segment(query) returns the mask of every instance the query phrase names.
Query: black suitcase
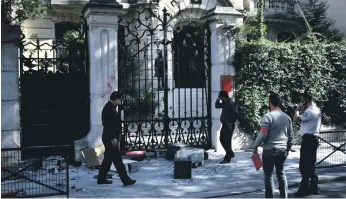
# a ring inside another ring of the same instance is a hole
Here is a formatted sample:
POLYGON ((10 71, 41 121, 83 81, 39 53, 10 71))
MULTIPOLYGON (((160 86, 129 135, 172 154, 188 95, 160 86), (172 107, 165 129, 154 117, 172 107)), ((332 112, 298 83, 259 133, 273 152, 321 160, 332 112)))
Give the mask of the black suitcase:
POLYGON ((178 143, 176 144, 175 144, 168 146, 166 154, 166 158, 167 160, 171 160, 173 161, 177 152, 178 151, 180 150, 189 147, 185 144, 178 143))
POLYGON ((174 179, 191 179, 192 177, 192 162, 190 160, 184 159, 175 159, 174 162, 174 179))

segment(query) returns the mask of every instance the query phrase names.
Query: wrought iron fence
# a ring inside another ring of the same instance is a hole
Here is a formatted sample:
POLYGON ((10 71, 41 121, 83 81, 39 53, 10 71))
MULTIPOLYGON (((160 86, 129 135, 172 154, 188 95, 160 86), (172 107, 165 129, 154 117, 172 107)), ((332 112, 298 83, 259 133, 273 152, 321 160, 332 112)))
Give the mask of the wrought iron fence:
POLYGON ((343 131, 329 131, 321 132, 319 137, 320 145, 317 151, 317 161, 316 166, 319 168, 333 167, 342 166, 346 166, 346 130, 341 130, 343 131))
POLYGON ((69 170, 68 163, 70 146, 47 146, 43 147, 12 148, 1 149, 1 197, 9 198, 14 197, 19 197, 26 198, 59 195, 65 195, 69 198, 69 170), (23 152, 26 154, 27 158, 25 160, 22 156, 23 152))

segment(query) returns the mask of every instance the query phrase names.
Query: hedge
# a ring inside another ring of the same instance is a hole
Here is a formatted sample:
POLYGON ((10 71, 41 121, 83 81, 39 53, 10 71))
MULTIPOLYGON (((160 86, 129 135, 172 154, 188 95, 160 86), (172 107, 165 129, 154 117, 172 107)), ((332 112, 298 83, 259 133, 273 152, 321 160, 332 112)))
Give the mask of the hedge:
POLYGON ((254 136, 259 129, 260 120, 269 110, 268 96, 271 91, 279 93, 283 99, 283 103, 282 108, 286 111, 293 110, 289 108, 299 102, 298 96, 300 92, 308 90, 314 94, 316 104, 320 107, 324 115, 326 124, 341 127, 346 127, 346 45, 339 43, 322 43, 315 41, 311 42, 297 41, 290 43, 279 43, 261 39, 256 41, 237 40, 234 58, 234 65, 236 72, 235 82, 236 86, 236 102, 239 108, 239 116, 240 127, 250 134, 254 136))

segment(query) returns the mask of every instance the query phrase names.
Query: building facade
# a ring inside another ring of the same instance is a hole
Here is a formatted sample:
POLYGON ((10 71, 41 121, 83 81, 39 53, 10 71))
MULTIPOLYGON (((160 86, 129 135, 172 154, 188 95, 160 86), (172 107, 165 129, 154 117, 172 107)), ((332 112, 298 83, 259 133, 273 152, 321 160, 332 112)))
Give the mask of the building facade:
MULTIPOLYGON (((71 75, 63 81, 56 77, 57 92, 63 93, 61 88, 70 89, 63 100, 57 100, 56 104, 67 104, 71 107, 80 107, 74 112, 60 109, 52 112, 60 117, 52 117, 52 121, 61 121, 56 126, 67 126, 53 133, 59 142, 50 144, 68 144, 77 140, 92 148, 101 144, 100 138, 102 130, 101 115, 102 107, 108 100, 110 93, 114 90, 122 90, 125 96, 121 111, 124 122, 124 133, 123 146, 125 150, 134 150, 164 148, 170 144, 180 142, 206 148, 214 148, 219 151, 223 150, 219 141, 219 133, 221 126, 219 120, 220 110, 213 108, 219 91, 227 88, 231 95, 234 96, 234 89, 232 85, 232 78, 235 74, 232 60, 235 44, 235 28, 244 24, 248 17, 257 14, 258 0, 165 0, 155 1, 123 0, 118 3, 106 0, 98 1, 50 0, 51 11, 41 19, 24 21, 22 28, 26 43, 20 54, 21 69, 25 72, 33 68, 29 65, 35 62, 35 66, 53 74, 64 69, 68 73, 79 74, 78 78, 71 75), (69 54, 63 58, 59 56, 65 53, 69 54), (25 60, 30 60, 30 64, 24 64, 25 60), (75 122, 81 120, 86 122, 75 122)), ((297 23, 297 19, 301 17, 300 10, 295 1, 277 0, 265 0, 265 22, 267 26, 267 37, 273 40, 283 41, 290 38, 303 29, 304 25, 297 23)), ((245 133, 237 129, 233 137, 234 149, 242 149, 252 144, 252 139, 245 133)), ((27 130, 23 131, 23 121, 21 144, 25 146, 33 145, 35 138, 34 120, 29 120, 27 130)), ((25 117, 46 117, 47 113, 42 111, 25 117)), ((309 0, 300 0, 300 7, 303 9, 309 6, 309 0)), ((42 122, 51 126, 39 131, 49 132, 54 122, 46 122, 42 122)), ((23 102, 35 101, 32 96, 21 100, 23 110, 23 102)), ((38 137, 53 136, 43 132, 38 137)), ((60 98, 52 95, 47 95, 54 99, 60 98)), ((46 110, 48 106, 39 110, 46 110)))

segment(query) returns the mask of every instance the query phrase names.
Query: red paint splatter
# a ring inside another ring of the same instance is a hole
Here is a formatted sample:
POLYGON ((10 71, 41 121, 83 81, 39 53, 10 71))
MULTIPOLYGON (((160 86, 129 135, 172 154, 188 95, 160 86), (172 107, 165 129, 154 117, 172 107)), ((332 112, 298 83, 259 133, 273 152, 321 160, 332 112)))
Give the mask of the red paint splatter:
POLYGON ((115 76, 111 76, 111 78, 110 76, 107 83, 108 87, 107 92, 102 95, 101 94, 101 99, 103 99, 107 94, 111 93, 113 88, 110 82, 111 81, 115 79, 115 76))
POLYGON ((227 91, 229 93, 231 92, 233 88, 232 89, 233 85, 233 77, 230 75, 221 75, 220 79, 221 81, 221 89, 227 91))

